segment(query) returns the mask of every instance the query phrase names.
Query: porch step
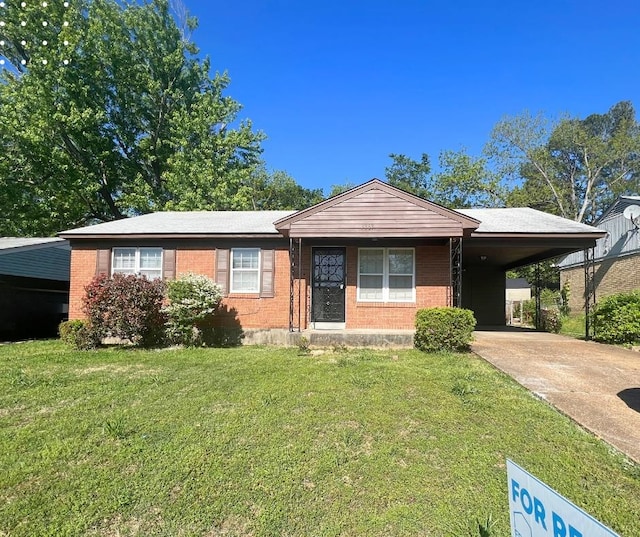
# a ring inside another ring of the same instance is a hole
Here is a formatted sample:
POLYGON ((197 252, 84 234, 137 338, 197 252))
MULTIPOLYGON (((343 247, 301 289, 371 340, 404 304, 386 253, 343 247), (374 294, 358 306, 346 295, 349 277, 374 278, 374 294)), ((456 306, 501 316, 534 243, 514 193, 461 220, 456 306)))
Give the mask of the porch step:
POLYGON ((383 348, 408 348, 413 347, 413 342, 414 330, 306 330, 300 334, 308 339, 310 346, 317 347, 331 347, 335 346, 358 347, 383 348))
POLYGON ((414 330, 314 330, 310 329, 299 332, 292 332, 280 329, 248 329, 243 332, 243 345, 253 345, 298 346, 302 337, 306 338, 312 347, 330 348, 336 346, 382 348, 413 348, 413 342, 414 330))

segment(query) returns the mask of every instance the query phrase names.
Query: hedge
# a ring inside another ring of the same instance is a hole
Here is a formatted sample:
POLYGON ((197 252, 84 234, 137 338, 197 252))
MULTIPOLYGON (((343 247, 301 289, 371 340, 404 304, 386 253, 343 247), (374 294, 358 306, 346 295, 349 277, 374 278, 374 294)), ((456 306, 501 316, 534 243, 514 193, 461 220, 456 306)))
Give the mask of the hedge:
POLYGON ((476 325, 476 320, 471 310, 459 308, 446 307, 420 309, 416 314, 414 344, 417 349, 427 352, 450 351, 463 351, 468 349, 473 337, 473 331, 476 325))

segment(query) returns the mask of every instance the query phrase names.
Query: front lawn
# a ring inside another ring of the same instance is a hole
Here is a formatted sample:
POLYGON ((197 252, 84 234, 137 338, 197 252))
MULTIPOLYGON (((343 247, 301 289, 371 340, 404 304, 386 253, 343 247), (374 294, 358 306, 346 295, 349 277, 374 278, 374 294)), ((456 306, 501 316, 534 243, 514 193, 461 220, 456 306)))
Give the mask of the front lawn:
POLYGON ((640 469, 473 355, 428 355, 413 351, 348 351, 301 357, 296 349, 257 348, 147 351, 112 349, 86 353, 69 351, 53 341, 0 346, 0 535, 21 536, 61 535, 352 536, 472 536, 492 516, 494 535, 509 536, 505 457, 512 459, 625 537, 640 536, 640 469))

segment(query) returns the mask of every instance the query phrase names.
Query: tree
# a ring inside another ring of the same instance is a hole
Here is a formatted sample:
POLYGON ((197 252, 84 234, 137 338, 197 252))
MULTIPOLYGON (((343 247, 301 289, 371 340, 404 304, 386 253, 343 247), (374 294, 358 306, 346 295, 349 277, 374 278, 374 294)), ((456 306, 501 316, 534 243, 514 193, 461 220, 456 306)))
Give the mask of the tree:
POLYGON ((385 175, 390 185, 394 186, 423 198, 427 199, 431 197, 430 180, 431 166, 429 156, 423 152, 419 161, 414 160, 402 154, 392 154, 388 155, 393 161, 391 165, 385 168, 385 175))
POLYGON ((48 234, 73 226, 165 209, 229 209, 250 208, 250 199, 243 195, 242 187, 250 182, 260 164, 262 133, 253 131, 250 121, 238 121, 241 105, 224 94, 230 81, 226 74, 209 75, 209 61, 197 58, 197 49, 186 35, 197 26, 194 19, 185 19, 180 26, 171 12, 168 0, 154 0, 144 3, 110 0, 74 0, 65 8, 59 1, 44 9, 37 3, 8 5, 0 39, 0 52, 7 60, 0 74, 0 207, 5 218, 0 227, 0 234, 48 234))
POLYGON ((440 171, 435 174, 432 179, 432 200, 451 208, 494 207, 503 206, 506 193, 502 178, 488 169, 486 159, 482 157, 476 158, 467 154, 464 150, 456 151, 448 150, 441 152, 439 158, 440 171))
POLYGON ((498 206, 503 203, 505 192, 500 178, 488 170, 486 160, 470 156, 463 150, 457 152, 449 150, 441 152, 439 159, 439 171, 432 172, 429 156, 423 153, 419 162, 403 154, 391 154, 392 164, 385 169, 388 183, 421 197, 450 208, 465 208, 477 206, 498 206))
POLYGON ((634 108, 630 102, 619 102, 605 114, 593 114, 582 120, 568 117, 553 123, 540 115, 533 117, 528 114, 500 121, 493 130, 487 151, 497 164, 499 172, 520 182, 508 197, 509 205, 527 205, 542 209, 579 222, 593 222, 618 195, 636 193, 640 186, 640 127, 636 121, 634 108))
POLYGON ((252 209, 257 210, 303 209, 320 202, 324 199, 322 189, 307 189, 301 186, 286 172, 278 170, 269 173, 264 167, 259 167, 254 173, 250 182, 249 187, 252 209))
POLYGON ((349 181, 342 184, 333 184, 329 193, 328 198, 330 198, 340 194, 349 190, 357 186, 357 185, 349 181))

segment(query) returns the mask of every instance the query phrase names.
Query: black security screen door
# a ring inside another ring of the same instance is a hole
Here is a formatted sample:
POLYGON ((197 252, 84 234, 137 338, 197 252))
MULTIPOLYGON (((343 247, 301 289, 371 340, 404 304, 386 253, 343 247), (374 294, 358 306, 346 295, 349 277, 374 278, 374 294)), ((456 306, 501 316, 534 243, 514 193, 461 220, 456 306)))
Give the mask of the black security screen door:
POLYGON ((313 248, 312 321, 317 322, 345 322, 345 248, 313 248))

